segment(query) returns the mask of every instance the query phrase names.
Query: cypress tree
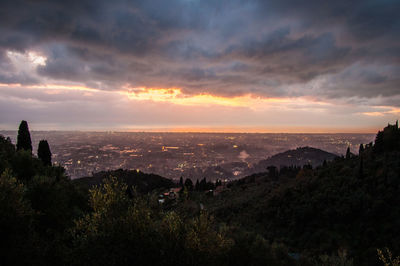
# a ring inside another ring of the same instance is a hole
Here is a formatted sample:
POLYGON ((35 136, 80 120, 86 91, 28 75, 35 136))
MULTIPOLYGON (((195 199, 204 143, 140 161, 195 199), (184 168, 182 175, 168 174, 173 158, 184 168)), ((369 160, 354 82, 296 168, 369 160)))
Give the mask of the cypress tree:
POLYGON ((351 155, 350 151, 350 147, 348 147, 346 153, 346 159, 350 159, 351 155))
POLYGON ((38 158, 42 160, 43 164, 47 166, 51 166, 52 165, 51 158, 52 156, 49 145, 47 141, 48 140, 42 140, 39 142, 38 149, 38 153, 37 151, 38 158))
POLYGON ((361 155, 363 153, 364 149, 364 145, 362 144, 360 144, 359 151, 359 155, 361 155))
POLYGON ((22 120, 19 127, 17 141, 17 150, 28 150, 32 151, 32 145, 28 124, 25 120, 22 120))
POLYGON ((206 189, 206 184, 207 186, 206 178, 204 178, 200 181, 200 185, 199 186, 201 191, 207 190, 206 189))

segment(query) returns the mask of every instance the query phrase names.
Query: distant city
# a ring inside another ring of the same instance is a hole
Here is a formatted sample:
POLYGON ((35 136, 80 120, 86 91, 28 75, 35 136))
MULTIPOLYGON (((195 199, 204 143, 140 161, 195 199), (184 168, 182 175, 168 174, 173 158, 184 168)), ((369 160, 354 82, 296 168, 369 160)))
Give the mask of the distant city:
MULTIPOLYGON (((138 170, 148 173, 154 173, 177 181, 181 176, 195 180, 205 177, 209 180, 224 179, 236 179, 251 173, 250 168, 261 160, 278 153, 291 149, 308 146, 318 148, 339 155, 344 154, 349 145, 352 152, 358 153, 359 143, 368 143, 374 140, 375 134, 278 134, 264 133, 260 134, 230 133, 153 133, 109 132, 91 132, 31 131, 35 155, 38 142, 42 139, 47 139, 53 154, 53 163, 64 166, 69 176, 74 179, 80 177, 89 176, 93 173, 105 170, 112 170, 121 168, 138 170)), ((10 137, 15 144, 17 131, 0 131, 2 135, 10 137)))

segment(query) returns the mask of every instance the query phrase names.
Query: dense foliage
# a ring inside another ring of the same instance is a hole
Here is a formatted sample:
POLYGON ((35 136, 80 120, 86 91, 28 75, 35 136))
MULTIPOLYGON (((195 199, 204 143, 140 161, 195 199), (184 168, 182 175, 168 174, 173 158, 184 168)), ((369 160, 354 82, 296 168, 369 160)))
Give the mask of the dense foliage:
POLYGON ((269 166, 266 172, 253 175, 229 184, 212 184, 203 179, 195 184, 188 179, 179 183, 182 188, 180 196, 162 204, 158 200, 158 194, 175 186, 171 181, 156 175, 149 175, 136 171, 119 170, 99 173, 90 178, 72 181, 66 176, 62 167, 54 166, 32 155, 31 150, 17 149, 8 138, 0 137, 0 255, 3 265, 174 265, 383 265, 396 265, 399 258, 391 254, 399 254, 400 229, 400 150, 400 131, 395 124, 378 133, 375 145, 363 145, 358 156, 348 152, 347 157, 337 158, 314 169, 311 165, 282 167, 269 166), (210 194, 210 189, 215 189, 218 194, 210 194))
POLYGON ((267 167, 272 165, 277 167, 286 166, 302 166, 306 164, 310 164, 314 166, 318 166, 322 164, 324 160, 330 161, 334 159, 337 155, 318 149, 310 147, 299 147, 299 148, 291 150, 276 154, 264 160, 259 161, 253 168, 258 172, 264 171, 267 167))
POLYGON ((48 140, 42 140, 39 142, 37 154, 39 159, 41 159, 44 165, 50 166, 52 163, 52 156, 49 145, 47 141, 48 140))
POLYGON ((24 121, 21 121, 18 132, 17 141, 17 150, 27 150, 32 151, 32 146, 30 134, 29 129, 27 122, 23 120, 24 121))
POLYGON ((94 186, 102 184, 104 180, 109 178, 114 177, 128 185, 127 189, 131 190, 133 187, 139 192, 144 193, 148 193, 154 191, 152 190, 170 188, 177 185, 169 179, 160 176, 155 174, 147 174, 140 171, 134 170, 129 170, 117 169, 119 170, 105 171, 95 173, 91 176, 77 179, 74 180, 74 182, 88 189, 94 186))
POLYGON ((376 145, 369 144, 362 148, 360 153, 357 157, 348 150, 345 158, 338 158, 315 169, 305 166, 302 170, 294 168, 290 172, 287 168, 281 169, 277 177, 275 171, 245 178, 232 185, 229 191, 209 203, 210 210, 222 221, 259 232, 267 239, 284 243, 293 252, 309 256, 320 254, 333 254, 345 250, 348 256, 353 257, 355 265, 380 265, 376 253, 377 248, 388 247, 396 254, 400 254, 400 175, 400 131, 397 125, 390 125, 377 135, 376 145))
POLYGON ((295 262, 288 255, 284 247, 271 245, 259 236, 240 233, 227 235, 229 230, 223 226, 219 226, 206 211, 200 211, 191 217, 162 207, 157 200, 157 194, 152 194, 153 189, 169 188, 175 185, 169 180, 156 175, 149 175, 136 171, 119 170, 99 173, 90 178, 72 181, 66 176, 62 167, 51 165, 32 155, 30 150, 17 150, 8 138, 0 137, 0 237, 0 255, 3 265, 141 265, 231 265, 238 261, 254 261, 253 265, 263 265, 267 262, 277 265, 287 265, 295 262))

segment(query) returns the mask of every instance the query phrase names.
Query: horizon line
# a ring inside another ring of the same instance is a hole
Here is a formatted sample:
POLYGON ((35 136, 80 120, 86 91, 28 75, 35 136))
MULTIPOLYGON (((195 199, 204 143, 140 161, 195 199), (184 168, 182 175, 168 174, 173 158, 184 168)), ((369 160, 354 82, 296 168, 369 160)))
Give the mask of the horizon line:
MULTIPOLYGON (((203 127, 205 128, 179 127, 159 127, 155 128, 122 128, 108 129, 104 128, 68 129, 57 128, 39 129, 31 128, 30 132, 89 132, 98 133, 102 132, 107 133, 107 132, 118 133, 198 133, 229 134, 375 134, 383 128, 377 127, 346 128, 340 127, 336 128, 332 127, 300 127, 279 129, 269 128, 270 129, 255 127, 239 128, 233 127, 221 128, 203 127)), ((0 131, 19 131, 16 127, 15 129, 0 129, 0 131)))

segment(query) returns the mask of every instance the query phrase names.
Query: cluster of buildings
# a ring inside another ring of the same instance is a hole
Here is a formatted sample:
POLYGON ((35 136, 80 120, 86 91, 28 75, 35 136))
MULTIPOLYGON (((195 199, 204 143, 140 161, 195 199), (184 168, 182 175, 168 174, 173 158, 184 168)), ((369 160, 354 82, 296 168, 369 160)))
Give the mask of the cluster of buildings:
MULTIPOLYGON (((89 176, 93 173, 105 170, 118 169, 138 169, 147 173, 153 173, 176 180, 181 177, 190 178, 194 181, 205 177, 209 180, 223 179, 236 179, 248 175, 248 169, 261 160, 280 152, 303 146, 311 146, 338 154, 343 153, 348 146, 358 147, 360 143, 368 143, 374 138, 374 134, 256 134, 234 133, 155 133, 133 132, 73 132, 51 131, 31 131, 34 148, 41 138, 48 140, 53 156, 53 162, 64 166, 68 174, 73 178, 89 176)), ((10 137, 15 142, 17 132, 9 131, 0 133, 10 137)))

